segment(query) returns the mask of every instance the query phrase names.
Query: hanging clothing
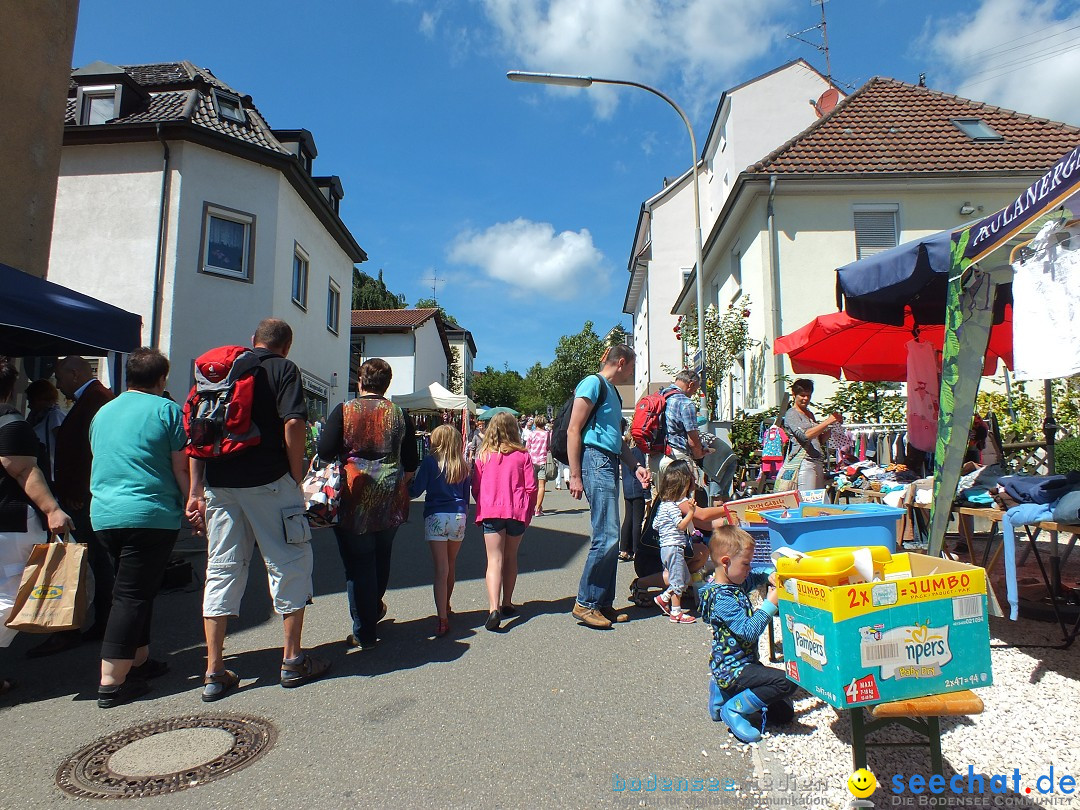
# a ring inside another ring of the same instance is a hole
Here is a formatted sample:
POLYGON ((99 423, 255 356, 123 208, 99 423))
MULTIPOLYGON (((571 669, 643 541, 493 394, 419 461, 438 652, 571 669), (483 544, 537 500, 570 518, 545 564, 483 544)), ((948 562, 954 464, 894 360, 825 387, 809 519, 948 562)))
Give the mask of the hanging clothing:
POLYGON ((1059 220, 1045 224, 1029 245, 1036 253, 1025 260, 1014 263, 1013 296, 1013 339, 1014 375, 1017 380, 1055 379, 1080 373, 1080 248, 1080 235, 1062 240, 1062 236, 1067 234, 1059 220), (1053 351, 1046 350, 1052 343, 1053 351))
POLYGON ((933 345, 916 340, 907 343, 907 381, 908 385, 907 408, 908 440, 910 444, 918 449, 928 452, 935 450, 937 435, 939 405, 939 385, 936 352, 933 345))
POLYGON ((762 443, 762 461, 769 461, 782 460, 784 457, 784 446, 788 440, 787 433, 780 427, 775 425, 768 428, 765 433, 762 443))

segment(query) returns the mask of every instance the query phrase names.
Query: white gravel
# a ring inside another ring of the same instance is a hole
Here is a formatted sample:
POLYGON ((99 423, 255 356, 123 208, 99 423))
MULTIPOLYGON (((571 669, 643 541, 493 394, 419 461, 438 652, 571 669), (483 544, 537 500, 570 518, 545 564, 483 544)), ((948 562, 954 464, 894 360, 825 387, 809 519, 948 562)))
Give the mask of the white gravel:
MULTIPOLYGON (((1056 780, 1066 773, 1080 779, 1080 639, 1068 650, 1007 646, 1011 644, 1061 644, 1059 626, 1044 622, 991 619, 991 653, 994 685, 976 690, 986 706, 983 714, 966 718, 942 718, 942 744, 946 779, 957 773, 967 775, 969 764, 977 775, 1008 774, 1019 768, 1021 794, 986 796, 976 805, 972 796, 903 794, 909 801, 893 793, 891 781, 894 774, 930 774, 929 750, 921 748, 868 748, 869 766, 880 786, 871 799, 877 807, 926 806, 934 799, 943 807, 967 806, 1049 808, 1080 808, 1080 785, 1071 797, 1058 793, 1042 796, 1035 791, 1035 780, 1053 765, 1056 780)), ((772 806, 847 808, 853 798, 845 785, 852 770, 850 716, 803 692, 796 702, 797 720, 791 727, 768 734, 759 745, 759 753, 774 787, 759 781, 772 806)), ((893 726, 874 733, 872 740, 915 740, 914 734, 903 727, 893 726)), ((767 661, 767 642, 762 638, 762 658, 767 661)))

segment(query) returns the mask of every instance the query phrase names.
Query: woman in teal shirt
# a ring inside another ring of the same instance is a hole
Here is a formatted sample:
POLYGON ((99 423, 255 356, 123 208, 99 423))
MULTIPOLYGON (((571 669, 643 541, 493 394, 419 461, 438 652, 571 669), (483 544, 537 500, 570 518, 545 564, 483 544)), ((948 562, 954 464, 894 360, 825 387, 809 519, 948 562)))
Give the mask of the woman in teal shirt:
POLYGON ((94 530, 107 542, 117 567, 112 607, 104 635, 98 705, 104 709, 125 703, 149 691, 147 680, 167 672, 167 664, 149 658, 149 639, 153 602, 178 535, 183 515, 183 494, 189 491, 188 461, 183 449, 187 443, 180 407, 163 396, 169 369, 168 359, 157 349, 139 348, 132 353, 125 367, 129 390, 101 408, 91 424, 90 437, 93 458, 91 470, 91 520, 94 530))

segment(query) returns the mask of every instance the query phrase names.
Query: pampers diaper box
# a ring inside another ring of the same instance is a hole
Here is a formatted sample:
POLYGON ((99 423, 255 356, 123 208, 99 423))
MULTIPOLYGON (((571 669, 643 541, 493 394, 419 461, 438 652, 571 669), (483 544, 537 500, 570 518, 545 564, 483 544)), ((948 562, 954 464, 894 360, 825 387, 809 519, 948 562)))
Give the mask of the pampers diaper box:
POLYGON ((781 576, 779 592, 784 652, 788 677, 810 693, 841 709, 987 686, 992 684, 985 571, 981 568, 924 554, 888 554, 874 572, 882 581, 850 582, 845 578, 811 581, 781 576))

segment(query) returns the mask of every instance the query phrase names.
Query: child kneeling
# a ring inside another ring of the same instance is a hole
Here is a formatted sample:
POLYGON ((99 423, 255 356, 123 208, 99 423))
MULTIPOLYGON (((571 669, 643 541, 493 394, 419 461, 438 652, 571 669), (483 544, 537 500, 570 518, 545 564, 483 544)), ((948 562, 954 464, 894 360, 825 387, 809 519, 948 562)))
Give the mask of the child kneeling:
POLYGON ((755 544, 750 535, 735 526, 725 525, 714 529, 709 545, 711 558, 715 566, 714 583, 701 590, 701 616, 712 628, 710 711, 715 719, 722 719, 738 739, 746 743, 760 741, 761 733, 750 720, 751 715, 764 710, 764 719, 783 724, 795 718, 791 699, 799 687, 787 679, 783 670, 766 666, 760 662, 758 650, 759 639, 779 610, 774 569, 768 566, 750 568, 755 544), (749 598, 749 593, 767 582, 769 586, 766 599, 754 610, 749 598))

